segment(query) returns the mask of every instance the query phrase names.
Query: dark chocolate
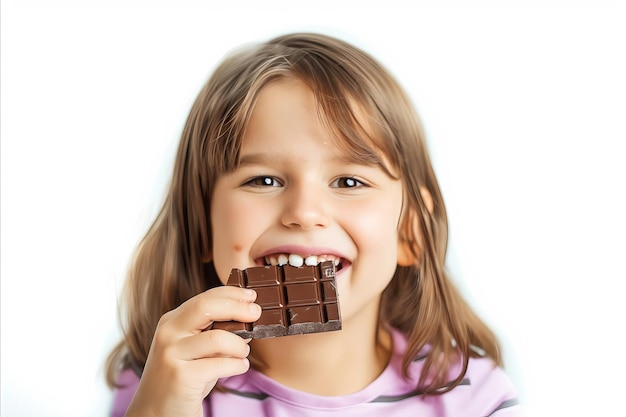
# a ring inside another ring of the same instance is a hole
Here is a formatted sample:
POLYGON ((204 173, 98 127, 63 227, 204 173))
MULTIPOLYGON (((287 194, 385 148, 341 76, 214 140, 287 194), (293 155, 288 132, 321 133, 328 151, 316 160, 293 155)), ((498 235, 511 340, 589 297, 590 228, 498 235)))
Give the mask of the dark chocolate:
POLYGON ((243 270, 232 269, 227 285, 253 289, 257 292, 256 302, 262 309, 260 319, 253 323, 244 323, 235 321, 215 322, 212 328, 227 330, 246 338, 267 338, 291 335, 333 331, 341 329, 341 319, 337 294, 334 262, 326 261, 314 266, 293 267, 289 265, 252 267, 243 270))

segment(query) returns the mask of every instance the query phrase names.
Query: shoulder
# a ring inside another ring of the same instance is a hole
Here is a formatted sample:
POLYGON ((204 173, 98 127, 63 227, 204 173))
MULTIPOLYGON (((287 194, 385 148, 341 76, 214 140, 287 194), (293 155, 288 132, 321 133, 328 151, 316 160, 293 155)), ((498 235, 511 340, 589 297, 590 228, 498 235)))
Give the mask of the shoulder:
POLYGON ((482 409, 485 416, 496 415, 520 415, 520 407, 516 389, 508 376, 503 369, 499 367, 489 358, 483 357, 470 359, 465 377, 468 383, 470 396, 467 400, 475 404, 477 408, 482 409))
POLYGON ((120 374, 117 382, 117 386, 114 390, 114 395, 110 417, 120 417, 124 416, 137 389, 140 378, 132 369, 125 369, 120 374))
MULTIPOLYGON (((490 357, 476 357, 469 360, 468 367, 460 384, 450 391, 443 394, 425 398, 425 401, 436 403, 448 412, 444 415, 485 417, 492 416, 503 416, 516 417, 521 416, 521 409, 516 390, 512 382, 504 370, 496 365, 490 357)), ((450 377, 451 381, 457 375, 461 368, 456 367, 450 370, 450 377)))
POLYGON ((502 368, 496 365, 490 357, 484 356, 478 356, 469 358, 468 367, 465 375, 467 379, 473 380, 473 386, 488 386, 495 383, 500 385, 503 384, 509 389, 513 390, 512 383, 502 368))
MULTIPOLYGON (((470 357, 467 369, 460 384, 453 389, 443 394, 424 397, 423 401, 431 404, 436 408, 447 410, 441 415, 460 416, 476 416, 480 417, 497 416, 517 417, 522 415, 516 390, 511 380, 502 368, 497 366, 491 358, 484 356, 470 357)), ((418 355, 418 357, 409 365, 408 376, 411 381, 418 381, 426 358, 427 348, 418 355)), ((450 381, 454 380, 462 370, 462 366, 458 364, 449 370, 450 381)), ((394 331, 394 342, 401 348, 405 347, 403 337, 394 331)), ((421 394, 419 387, 416 392, 421 394)), ((400 354, 396 349, 395 355, 400 354)))

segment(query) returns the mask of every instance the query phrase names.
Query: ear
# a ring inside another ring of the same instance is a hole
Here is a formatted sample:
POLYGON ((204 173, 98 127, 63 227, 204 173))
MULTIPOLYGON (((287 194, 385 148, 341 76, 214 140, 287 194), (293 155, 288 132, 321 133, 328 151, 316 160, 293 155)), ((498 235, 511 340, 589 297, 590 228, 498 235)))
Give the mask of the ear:
POLYGON ((434 213, 434 201, 432 195, 429 190, 422 186, 420 188, 420 193, 423 201, 426 206, 427 209, 431 215, 434 213))
POLYGON ((418 247, 414 245, 409 241, 399 236, 398 243, 398 248, 397 265, 406 267, 418 264, 419 259, 414 254, 411 249, 412 246, 418 247))
POLYGON ((397 265, 406 267, 419 264, 419 260, 421 252, 420 245, 418 244, 419 234, 419 216, 413 207, 406 207, 402 215, 401 222, 398 232, 397 265))
MULTIPOLYGON (((398 249, 397 264, 400 266, 411 266, 419 264, 420 260, 422 243, 422 234, 419 221, 420 214, 416 212, 414 208, 407 208, 403 214, 403 218, 398 237, 398 249)), ((420 187, 421 196, 428 211, 432 214, 434 210, 434 202, 431 193, 424 187, 420 187)))

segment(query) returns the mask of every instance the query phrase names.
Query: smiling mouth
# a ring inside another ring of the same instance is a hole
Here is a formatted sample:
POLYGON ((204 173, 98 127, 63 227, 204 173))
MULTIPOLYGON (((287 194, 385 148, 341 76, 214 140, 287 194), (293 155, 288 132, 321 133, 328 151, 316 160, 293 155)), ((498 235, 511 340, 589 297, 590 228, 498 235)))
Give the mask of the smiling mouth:
POLYGON ((334 263, 337 271, 341 270, 345 261, 341 258, 334 255, 316 255, 302 256, 298 254, 293 254, 282 253, 265 256, 263 259, 265 265, 279 266, 288 265, 296 267, 300 267, 304 265, 309 266, 315 266, 322 262, 330 261, 334 263))

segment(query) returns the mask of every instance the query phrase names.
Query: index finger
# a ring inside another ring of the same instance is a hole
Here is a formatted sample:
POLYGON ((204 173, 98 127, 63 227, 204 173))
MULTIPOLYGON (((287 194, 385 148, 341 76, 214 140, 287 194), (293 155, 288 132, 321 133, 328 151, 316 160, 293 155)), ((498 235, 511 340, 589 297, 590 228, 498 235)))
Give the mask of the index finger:
POLYGON ((189 299, 176 309, 171 321, 171 324, 186 332, 197 333, 206 329, 215 321, 227 321, 232 320, 244 322, 253 322, 259 318, 262 308, 253 302, 256 298, 256 291, 230 286, 223 286, 208 290, 189 299))

